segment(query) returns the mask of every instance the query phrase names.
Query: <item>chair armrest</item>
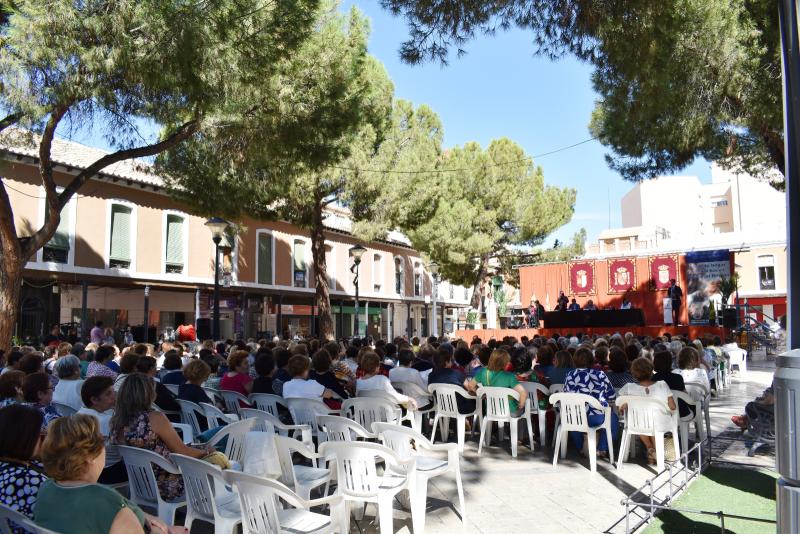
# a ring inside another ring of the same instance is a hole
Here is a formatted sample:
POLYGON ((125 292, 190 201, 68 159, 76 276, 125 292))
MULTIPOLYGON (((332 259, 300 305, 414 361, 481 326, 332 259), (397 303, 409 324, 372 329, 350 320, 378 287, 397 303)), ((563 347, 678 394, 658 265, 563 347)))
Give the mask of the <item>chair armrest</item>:
POLYGON ((340 495, 331 495, 323 497, 309 500, 305 500, 301 499, 301 503, 307 508, 310 508, 327 504, 331 505, 333 507, 342 504, 344 501, 344 496, 340 495))

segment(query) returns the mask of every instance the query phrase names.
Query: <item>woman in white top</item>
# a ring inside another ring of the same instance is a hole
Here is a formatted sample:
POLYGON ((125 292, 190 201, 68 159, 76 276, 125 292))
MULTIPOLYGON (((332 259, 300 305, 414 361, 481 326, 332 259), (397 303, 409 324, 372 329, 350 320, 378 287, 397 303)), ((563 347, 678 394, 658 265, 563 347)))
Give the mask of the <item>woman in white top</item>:
POLYGON ((396 402, 400 404, 408 404, 410 409, 416 409, 417 405, 414 399, 396 391, 387 377, 378 373, 380 365, 380 358, 374 351, 364 351, 361 357, 361 362, 360 366, 364 373, 363 377, 356 380, 356 391, 357 395, 361 395, 363 391, 381 391, 385 393, 396 402))
MULTIPOLYGON (((407 382, 415 384, 422 390, 427 392, 428 380, 428 372, 423 376, 418 370, 414 369, 410 366, 414 359, 414 352, 408 349, 404 349, 399 352, 398 359, 398 366, 391 369, 388 374, 390 382, 394 383, 399 382, 407 382)), ((414 397, 416 404, 422 406, 429 403, 429 398, 427 395, 423 397, 414 397)))
POLYGON ((105 376, 94 376, 85 380, 81 390, 81 394, 85 407, 81 408, 78 413, 94 416, 97 420, 99 429, 105 440, 106 454, 104 468, 98 481, 103 484, 114 484, 128 481, 126 470, 117 446, 109 440, 110 424, 116 402, 116 392, 113 386, 114 382, 112 378, 105 376))
MULTIPOLYGON (((625 384, 619 391, 619 396, 640 396, 663 400, 671 411, 675 412, 677 406, 669 387, 664 381, 653 382, 653 365, 649 358, 639 356, 631 365, 631 373, 638 382, 625 384)), ((655 445, 653 437, 640 435, 640 439, 647 448, 649 464, 656 464, 655 445)), ((669 426, 670 416, 664 416, 656 421, 657 426, 669 426)), ((618 405, 619 410, 624 411, 626 404, 618 405)), ((672 437, 677 440, 677 435, 672 437)))
POLYGON ((62 357, 55 362, 54 370, 59 380, 54 389, 53 396, 53 402, 66 405, 76 410, 80 410, 83 405, 81 399, 80 390, 84 380, 80 379, 81 370, 80 361, 75 355, 68 355, 62 357))
POLYGON ((710 384, 706 370, 700 367, 700 360, 699 355, 696 349, 692 347, 683 347, 677 356, 678 369, 673 370, 674 373, 680 374, 683 378, 685 384, 696 383, 702 384, 710 392, 710 384))

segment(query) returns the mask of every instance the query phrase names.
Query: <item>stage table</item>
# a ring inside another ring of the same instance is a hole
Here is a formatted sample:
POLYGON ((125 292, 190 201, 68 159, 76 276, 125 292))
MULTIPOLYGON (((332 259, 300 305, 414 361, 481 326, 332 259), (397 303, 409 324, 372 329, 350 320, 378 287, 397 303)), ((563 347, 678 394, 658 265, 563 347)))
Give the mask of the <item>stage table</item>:
POLYGON ((570 328, 574 329, 596 327, 612 327, 645 326, 645 320, 643 310, 639 309, 621 309, 617 310, 591 310, 569 311, 558 311, 544 312, 544 328, 570 328))

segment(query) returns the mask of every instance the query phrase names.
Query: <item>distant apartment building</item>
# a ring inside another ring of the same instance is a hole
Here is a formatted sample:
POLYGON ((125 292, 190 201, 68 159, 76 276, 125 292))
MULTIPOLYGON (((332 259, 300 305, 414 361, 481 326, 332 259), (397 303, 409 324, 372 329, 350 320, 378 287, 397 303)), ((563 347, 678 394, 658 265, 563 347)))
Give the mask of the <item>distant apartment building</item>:
POLYGON ((603 230, 595 243, 588 244, 586 258, 606 258, 727 249, 735 254, 735 270, 740 280, 739 299, 754 306, 753 315, 768 321, 786 314, 787 268, 786 239, 786 194, 747 174, 724 169, 715 163, 712 167, 711 183, 702 183, 696 176, 666 176, 644 181, 634 186, 621 200, 621 227, 603 230))
MULTIPOLYGON (((44 335, 51 324, 75 324, 85 329, 99 319, 111 328, 133 327, 139 341, 147 324, 151 341, 181 324, 195 324, 202 337, 208 337, 214 279, 214 245, 204 220, 166 194, 162 181, 139 162, 126 161, 111 166, 93 178, 65 206, 57 232, 25 267, 17 333, 20 337, 44 335)), ((245 219, 235 222, 242 231, 229 233, 222 243, 221 333, 223 337, 314 334, 317 328, 310 233, 285 222, 245 219)), ((359 331, 378 337, 428 335, 432 330, 432 279, 421 258, 402 234, 392 233, 383 240, 361 244, 367 248, 359 268, 359 331)), ((350 247, 360 242, 351 234, 351 222, 345 209, 332 209, 326 215, 326 256, 334 324, 337 337, 353 336, 356 310, 350 247)), ((0 174, 10 196, 19 235, 25 237, 43 225, 45 214, 45 194, 38 175, 36 146, 0 146, 0 174)), ((63 139, 55 139, 52 152, 56 181, 59 187, 105 152, 63 139)), ((438 286, 439 332, 453 331, 459 308, 468 306, 470 290, 441 281, 438 286)))

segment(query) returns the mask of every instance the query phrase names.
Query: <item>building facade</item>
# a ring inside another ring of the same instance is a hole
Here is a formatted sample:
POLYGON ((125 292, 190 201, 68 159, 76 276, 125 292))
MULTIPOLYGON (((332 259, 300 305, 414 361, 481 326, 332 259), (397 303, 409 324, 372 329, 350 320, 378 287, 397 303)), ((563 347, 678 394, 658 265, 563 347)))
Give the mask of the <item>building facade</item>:
MULTIPOLYGON (((204 220, 166 194, 162 181, 138 161, 117 163, 89 181, 63 210, 56 236, 26 265, 17 334, 21 338, 43 336, 52 324, 81 326, 84 330, 98 320, 118 330, 130 325, 138 341, 146 338, 152 341, 181 325, 195 324, 200 338, 210 337, 215 248, 204 220)), ((237 220, 221 244, 221 333, 223 337, 255 337, 277 335, 314 335, 318 329, 310 233, 282 221, 237 220)), ((402 235, 394 233, 382 241, 361 244, 367 248, 359 267, 359 332, 381 337, 428 335, 432 332, 432 278, 421 258, 402 235)), ((350 247, 359 242, 351 233, 346 211, 339 209, 326 214, 326 256, 333 317, 337 337, 353 336, 356 311, 350 247)), ((45 193, 38 175, 36 147, 21 145, 5 147, 0 170, 12 204, 19 237, 33 234, 45 222, 45 193)), ((73 175, 105 153, 99 150, 57 138, 52 149, 56 183, 63 187, 73 175)), ((468 305, 469 291, 443 281, 438 284, 438 332, 452 331, 459 309, 468 305)))

